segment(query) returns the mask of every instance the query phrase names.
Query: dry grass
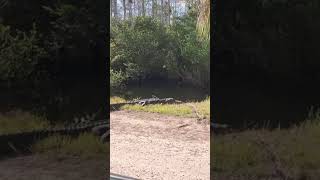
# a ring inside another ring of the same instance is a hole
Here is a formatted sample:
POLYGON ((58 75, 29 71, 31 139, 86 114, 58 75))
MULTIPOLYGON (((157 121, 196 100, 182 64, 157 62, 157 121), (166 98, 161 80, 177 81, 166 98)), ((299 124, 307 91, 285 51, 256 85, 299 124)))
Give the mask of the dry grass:
POLYGON ((73 139, 68 136, 59 136, 59 135, 46 138, 46 139, 40 141, 32 146, 31 149, 33 153, 44 153, 50 155, 60 155, 58 156, 64 155, 68 155, 77 156, 85 158, 98 157, 106 157, 108 153, 109 147, 109 143, 104 144, 100 142, 99 138, 93 135, 88 133, 84 133, 77 138, 73 138, 73 139))
MULTIPOLYGON (((107 156, 109 148, 108 147, 109 144, 104 144, 100 142, 99 138, 89 133, 81 134, 78 138, 72 138, 68 136, 52 136, 38 142, 31 147, 33 153, 38 153, 66 155, 74 155, 82 157, 103 156, 107 156)), ((15 133, 49 128, 50 126, 49 122, 45 118, 30 113, 17 110, 4 114, 0 114, 0 134, 15 133)), ((56 126, 61 126, 60 124, 56 126)))
POLYGON ((9 112, 5 114, 0 114, 0 134, 14 133, 21 132, 29 131, 33 130, 42 129, 48 128, 50 125, 48 121, 43 117, 34 115, 30 113, 21 111, 20 110, 16 110, 16 111, 9 112))
POLYGON ((270 149, 272 153, 278 160, 281 168, 280 169, 285 175, 297 179, 305 177, 308 179, 316 179, 320 174, 320 155, 318 151, 320 148, 320 117, 318 113, 309 117, 304 123, 299 126, 293 127, 289 129, 279 129, 271 131, 264 130, 248 131, 240 133, 214 137, 212 138, 211 147, 213 151, 213 160, 214 162, 211 169, 217 178, 226 177, 231 177, 235 176, 244 178, 251 177, 260 177, 269 176, 275 172, 276 165, 270 157, 270 153, 266 149, 270 149), (261 146, 256 143, 259 139, 265 142, 265 146, 261 146))

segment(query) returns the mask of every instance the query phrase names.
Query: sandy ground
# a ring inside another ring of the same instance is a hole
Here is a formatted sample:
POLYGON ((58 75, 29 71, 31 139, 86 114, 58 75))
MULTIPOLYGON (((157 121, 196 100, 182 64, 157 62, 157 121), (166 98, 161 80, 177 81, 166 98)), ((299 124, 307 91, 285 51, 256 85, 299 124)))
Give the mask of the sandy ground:
POLYGON ((0 179, 3 180, 80 180, 101 180, 106 179, 106 172, 107 163, 106 159, 95 159, 81 160, 75 157, 68 157, 56 159, 51 158, 41 155, 34 155, 30 156, 25 156, 13 158, 8 159, 0 160, 0 179))
POLYGON ((120 111, 110 113, 111 126, 110 151, 110 160, 111 172, 144 180, 148 179, 161 180, 159 179, 172 180, 178 179, 191 180, 210 180, 210 127, 208 122, 201 123, 197 123, 196 119, 168 116, 151 113, 120 111))

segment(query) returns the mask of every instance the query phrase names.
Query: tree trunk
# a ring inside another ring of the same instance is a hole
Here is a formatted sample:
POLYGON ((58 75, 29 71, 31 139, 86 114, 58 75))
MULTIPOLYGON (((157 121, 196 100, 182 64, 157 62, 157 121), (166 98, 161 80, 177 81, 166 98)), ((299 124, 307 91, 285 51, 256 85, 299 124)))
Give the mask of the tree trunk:
POLYGON ((128 1, 129 7, 129 16, 131 19, 132 15, 132 4, 133 4, 132 0, 130 0, 128 1))
POLYGON ((145 4, 145 0, 141 0, 142 5, 141 3, 142 6, 142 16, 145 16, 146 14, 145 4))
POLYGON ((168 21, 169 26, 170 24, 171 10, 171 2, 172 1, 168 0, 168 13, 167 15, 168 21))
POLYGON ((199 13, 198 19, 197 22, 197 30, 200 38, 203 39, 210 39, 210 0, 200 0, 199 13))
POLYGON ((117 4, 117 0, 113 0, 113 7, 114 17, 118 17, 117 4))
POLYGON ((123 7, 124 17, 124 21, 126 18, 126 4, 125 0, 123 0, 123 7))
POLYGON ((160 19, 163 24, 163 22, 164 8, 164 2, 165 1, 161 0, 161 7, 159 15, 160 13, 160 19))
POLYGON ((152 17, 156 17, 156 0, 152 0, 152 17))

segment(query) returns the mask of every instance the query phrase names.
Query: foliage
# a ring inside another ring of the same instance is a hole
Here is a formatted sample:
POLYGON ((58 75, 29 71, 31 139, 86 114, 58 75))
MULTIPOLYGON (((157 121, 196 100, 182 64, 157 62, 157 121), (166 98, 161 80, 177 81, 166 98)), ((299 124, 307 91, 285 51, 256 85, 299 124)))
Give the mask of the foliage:
POLYGON ((173 36, 173 38, 177 44, 177 50, 176 54, 178 55, 177 62, 176 69, 180 77, 190 81, 194 84, 200 87, 204 88, 208 88, 209 83, 210 79, 210 42, 198 39, 198 35, 196 29, 196 25, 197 11, 191 11, 188 15, 181 18, 176 18, 173 25, 171 29, 171 33, 173 36))
MULTIPOLYGON (((95 77, 95 80, 102 76, 105 71, 106 64, 103 60, 106 56, 107 28, 107 17, 105 13, 108 2, 100 0, 93 3, 89 0, 81 1, 61 1, 53 0, 47 1, 33 0, 29 2, 21 2, 16 0, 8 1, 6 8, 1 9, 0 14, 0 21, 6 26, 10 26, 10 30, 3 30, 6 28, 1 28, 3 32, 12 37, 12 42, 7 42, 6 51, 19 51, 13 56, 9 52, 5 52, 6 57, 2 57, 0 61, 11 62, 11 67, 7 66, 1 66, 1 74, 5 74, 9 78, 15 81, 20 78, 35 74, 43 77, 47 77, 52 81, 58 82, 75 77, 79 78, 80 76, 95 77), (20 67, 25 67, 20 73, 14 74, 20 67), (42 50, 45 52, 46 60, 42 57, 42 50), (29 63, 24 63, 28 59, 34 59, 29 63), (32 29, 33 22, 37 28, 32 29), (23 12, 23 15, 17 13, 15 12, 23 12), (37 63, 41 58, 41 64, 37 63), (42 76, 44 72, 48 76, 42 76), (15 63, 10 59, 15 59, 15 63), (30 67, 36 66, 35 69, 30 67)), ((4 79, 3 75, 0 79, 4 79)))
POLYGON ((210 72, 209 46, 209 42, 202 42, 197 37, 196 24, 197 14, 194 10, 190 10, 189 14, 184 16, 175 18, 170 26, 164 24, 151 17, 137 17, 126 20, 112 19, 111 34, 111 54, 110 58, 111 70, 116 71, 120 71, 126 74, 127 78, 132 81, 155 78, 170 79, 181 79, 185 82, 191 83, 199 87, 208 88, 210 72))
POLYGON ((201 0, 200 3, 200 7, 201 11, 199 11, 199 14, 197 22, 197 29, 200 39, 205 40, 210 40, 210 0, 201 0))
POLYGON ((113 90, 117 90, 115 89, 121 90, 123 88, 126 78, 125 74, 120 71, 117 71, 119 72, 113 70, 112 68, 110 71, 110 88, 113 90))
POLYGON ((173 59, 170 46, 171 43, 165 27, 159 22, 149 17, 138 17, 133 20, 127 20, 119 22, 114 22, 117 20, 113 20, 111 28, 112 39, 111 44, 111 55, 110 59, 111 69, 124 72, 130 80, 143 79, 150 75, 156 76, 165 74, 167 71, 166 67, 167 61, 173 59))
POLYGON ((244 177, 238 179, 251 179, 251 177, 271 176, 272 171, 265 171, 268 169, 275 169, 275 163, 266 150, 268 148, 272 150, 276 157, 280 159, 281 169, 283 171, 295 179, 301 179, 304 175, 311 176, 307 179, 316 179, 319 175, 320 156, 317 153, 319 143, 320 131, 320 121, 319 111, 315 111, 311 110, 308 118, 299 125, 286 129, 276 129, 271 131, 265 130, 249 130, 244 132, 214 137, 211 143, 214 163, 211 170, 217 179, 220 176, 227 178, 228 177, 244 177), (257 137, 265 141, 268 147, 261 147, 256 144, 257 137), (308 171, 304 172, 307 167, 308 171))
POLYGON ((39 69, 41 64, 43 64, 43 60, 45 60, 47 53, 45 49, 39 45, 40 40, 39 35, 35 27, 28 33, 22 32, 18 30, 16 32, 12 32, 9 26, 5 26, 0 23, 0 80, 26 80, 36 76, 38 77, 42 75, 40 70, 44 69, 39 69))
MULTIPOLYGON (((306 76, 315 74, 319 70, 320 64, 318 60, 320 54, 317 50, 317 44, 320 38, 319 33, 319 23, 314 23, 319 21, 319 5, 314 1, 263 1, 249 0, 245 2, 231 0, 221 2, 216 11, 221 13, 216 17, 219 24, 216 28, 215 42, 219 52, 229 51, 234 56, 233 63, 247 65, 253 64, 262 68, 270 74, 280 73, 287 76, 300 75, 306 76)), ((227 61, 225 57, 218 58, 227 61)))

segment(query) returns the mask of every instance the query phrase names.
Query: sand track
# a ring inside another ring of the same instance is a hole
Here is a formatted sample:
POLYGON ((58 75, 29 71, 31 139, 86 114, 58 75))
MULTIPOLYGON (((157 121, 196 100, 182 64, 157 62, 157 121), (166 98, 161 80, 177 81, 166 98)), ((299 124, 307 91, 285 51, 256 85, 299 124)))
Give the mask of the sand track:
POLYGON ((196 119, 188 118, 183 118, 152 113, 121 111, 117 111, 110 114, 111 125, 110 154, 110 160, 111 172, 141 179, 166 179, 210 180, 210 127, 208 122, 197 123, 196 119))
POLYGON ((42 155, 31 155, 29 156, 25 156, 7 159, 0 161, 0 179, 3 180, 80 180, 92 180, 94 179, 101 180, 105 179, 106 175, 107 160, 103 159, 92 159, 82 160, 76 157, 70 157, 50 158, 46 156, 42 155))

